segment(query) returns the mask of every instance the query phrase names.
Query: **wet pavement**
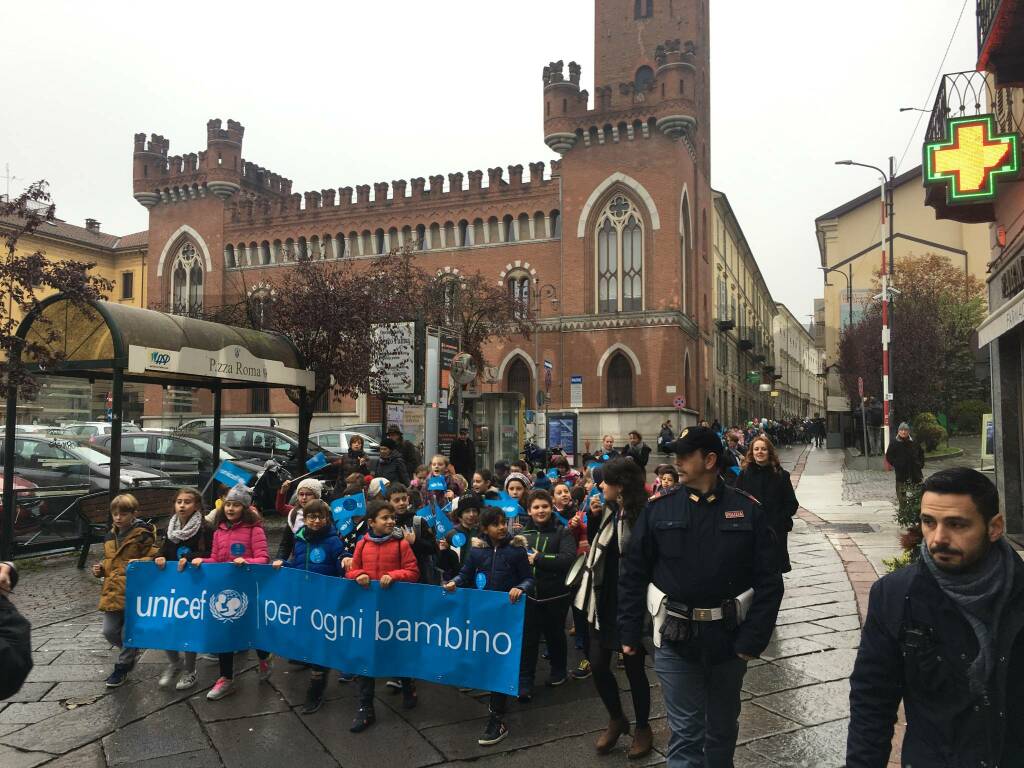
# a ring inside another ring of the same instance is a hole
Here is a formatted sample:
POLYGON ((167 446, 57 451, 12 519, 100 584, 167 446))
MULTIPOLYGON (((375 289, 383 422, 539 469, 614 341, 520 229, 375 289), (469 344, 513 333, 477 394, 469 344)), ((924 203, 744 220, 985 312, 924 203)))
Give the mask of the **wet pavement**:
MULTIPOLYGON (((308 676, 279 660, 268 684, 257 681, 253 657, 237 667, 238 693, 220 702, 206 702, 205 693, 216 678, 215 663, 200 661, 200 683, 188 692, 166 691, 155 684, 164 662, 163 652, 147 651, 124 687, 110 690, 103 686, 114 656, 99 632, 98 582, 85 571, 76 571, 73 557, 62 556, 26 563, 17 592, 18 607, 32 620, 36 666, 23 690, 0 706, 0 765, 5 768, 139 766, 260 766, 281 764, 370 768, 475 765, 529 766, 558 762, 561 766, 626 765, 627 738, 606 758, 595 756, 593 742, 608 720, 591 680, 575 681, 554 689, 538 689, 531 704, 509 704, 510 737, 494 748, 476 746, 488 712, 484 696, 420 682, 418 708, 406 711, 386 686, 378 685, 377 724, 361 735, 349 734, 348 725, 356 707, 354 685, 331 679, 325 706, 312 717, 299 714, 308 676)), ((848 715, 848 679, 859 640, 857 590, 847 571, 843 542, 830 537, 828 515, 854 519, 858 510, 836 505, 843 500, 842 452, 796 448, 782 451, 783 462, 800 478, 797 493, 804 508, 789 539, 793 571, 786 575, 786 592, 775 635, 763 658, 751 664, 745 679, 736 767, 842 766, 848 715)), ((654 672, 650 670, 656 752, 638 765, 663 765, 667 733, 664 707, 654 672)), ((618 673, 628 714, 628 682, 618 673)))

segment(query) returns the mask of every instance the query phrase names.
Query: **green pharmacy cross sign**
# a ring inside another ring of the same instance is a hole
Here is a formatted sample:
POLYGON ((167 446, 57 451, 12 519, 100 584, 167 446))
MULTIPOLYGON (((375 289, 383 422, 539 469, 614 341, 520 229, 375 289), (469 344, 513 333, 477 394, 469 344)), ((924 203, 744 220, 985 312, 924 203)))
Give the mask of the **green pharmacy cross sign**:
POLYGON ((995 198, 997 179, 1017 177, 1021 167, 1019 137, 1016 133, 998 134, 993 114, 947 119, 944 138, 925 144, 923 163, 925 185, 946 184, 947 204, 960 204, 990 202, 995 198))
POLYGON ((747 382, 751 384, 761 384, 761 378, 760 371, 752 370, 747 373, 747 382))

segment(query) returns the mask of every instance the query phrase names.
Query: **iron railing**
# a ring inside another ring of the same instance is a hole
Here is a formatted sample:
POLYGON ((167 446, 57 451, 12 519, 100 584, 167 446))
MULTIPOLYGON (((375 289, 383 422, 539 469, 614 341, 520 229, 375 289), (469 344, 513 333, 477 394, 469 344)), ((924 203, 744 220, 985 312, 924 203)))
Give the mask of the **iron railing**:
POLYGON ((990 77, 986 73, 973 71, 944 74, 937 94, 925 136, 926 143, 944 138, 946 118, 977 115, 990 112, 995 115, 996 125, 1000 133, 1015 132, 1024 136, 1024 89, 1008 87, 993 87, 990 77))
POLYGON ((997 15, 1001 0, 976 0, 977 36, 978 53, 980 54, 983 50, 994 20, 997 15))

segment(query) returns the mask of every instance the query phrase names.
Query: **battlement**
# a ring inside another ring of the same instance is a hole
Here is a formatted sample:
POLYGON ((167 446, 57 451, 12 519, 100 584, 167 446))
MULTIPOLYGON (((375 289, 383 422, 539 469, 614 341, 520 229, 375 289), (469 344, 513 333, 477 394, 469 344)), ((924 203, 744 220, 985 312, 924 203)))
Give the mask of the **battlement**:
POLYGON ((244 127, 239 123, 231 119, 227 119, 227 130, 221 128, 222 122, 219 118, 209 119, 207 126, 207 138, 208 142, 227 141, 241 145, 244 134, 244 127))

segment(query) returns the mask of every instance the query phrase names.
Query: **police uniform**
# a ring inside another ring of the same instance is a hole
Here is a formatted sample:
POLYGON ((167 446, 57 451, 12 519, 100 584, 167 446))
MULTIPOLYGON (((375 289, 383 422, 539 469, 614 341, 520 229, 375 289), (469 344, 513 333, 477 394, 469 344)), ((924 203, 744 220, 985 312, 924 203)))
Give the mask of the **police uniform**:
MULTIPOLYGON (((709 492, 701 493, 681 485, 650 502, 636 524, 620 578, 618 628, 623 645, 640 646, 648 603, 648 587, 652 584, 665 594, 671 620, 662 625, 655 654, 655 668, 662 685, 671 732, 668 757, 669 768, 731 766, 737 733, 741 686, 746 664, 737 654, 757 657, 770 641, 783 593, 783 580, 777 566, 771 532, 760 506, 752 497, 725 484, 720 477, 709 492), (753 588, 744 620, 737 624, 735 598, 753 588)), ((685 430, 673 447, 680 456, 699 450, 721 456, 722 444, 710 429, 697 427, 685 430)))

